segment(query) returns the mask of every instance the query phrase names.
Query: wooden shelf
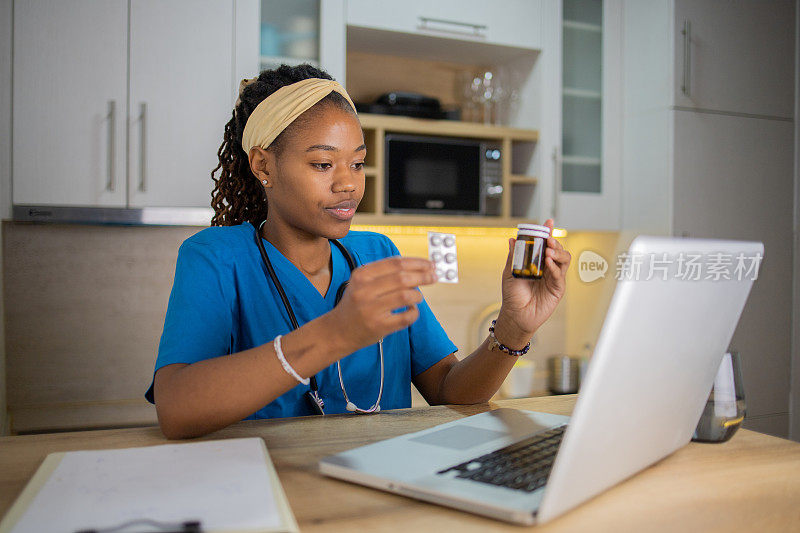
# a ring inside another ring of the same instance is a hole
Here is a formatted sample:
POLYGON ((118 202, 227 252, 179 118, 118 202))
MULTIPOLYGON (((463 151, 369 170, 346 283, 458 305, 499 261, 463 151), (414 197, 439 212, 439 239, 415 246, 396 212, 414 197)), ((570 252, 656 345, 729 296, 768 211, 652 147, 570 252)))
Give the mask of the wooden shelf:
POLYGON ((600 91, 594 91, 576 88, 564 87, 561 93, 565 96, 588 99, 597 100, 602 100, 602 95, 600 91))
POLYGON ((528 184, 533 185, 538 184, 538 178, 531 176, 513 174, 509 176, 509 182, 512 184, 528 184))
POLYGON ((396 116, 361 113, 359 118, 364 129, 377 129, 388 131, 434 135, 448 135, 472 138, 501 140, 508 137, 513 141, 521 141, 534 142, 538 141, 539 135, 538 130, 532 130, 461 121, 424 119, 396 116))
POLYGON ((438 215, 412 214, 378 214, 363 212, 357 212, 353 220, 353 225, 372 226, 404 226, 457 227, 478 227, 515 228, 518 223, 539 223, 539 221, 517 217, 438 215))
POLYGON ((563 20, 563 27, 575 30, 579 30, 598 33, 602 33, 602 25, 582 22, 577 21, 563 20))
POLYGON ((564 155, 562 158, 562 164, 572 165, 589 166, 600 166, 602 162, 601 158, 591 157, 572 155, 564 155))

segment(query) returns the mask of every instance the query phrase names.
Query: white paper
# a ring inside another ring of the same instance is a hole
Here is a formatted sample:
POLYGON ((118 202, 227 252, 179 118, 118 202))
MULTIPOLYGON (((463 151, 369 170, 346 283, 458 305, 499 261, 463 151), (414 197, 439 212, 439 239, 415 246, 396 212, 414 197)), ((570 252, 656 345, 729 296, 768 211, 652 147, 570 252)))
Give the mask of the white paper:
POLYGON ((13 529, 12 533, 74 532, 81 529, 113 527, 129 520, 144 518, 168 522, 200 520, 204 531, 225 530, 262 530, 281 526, 281 517, 272 490, 270 476, 260 438, 246 438, 112 450, 70 452, 66 454, 13 529))

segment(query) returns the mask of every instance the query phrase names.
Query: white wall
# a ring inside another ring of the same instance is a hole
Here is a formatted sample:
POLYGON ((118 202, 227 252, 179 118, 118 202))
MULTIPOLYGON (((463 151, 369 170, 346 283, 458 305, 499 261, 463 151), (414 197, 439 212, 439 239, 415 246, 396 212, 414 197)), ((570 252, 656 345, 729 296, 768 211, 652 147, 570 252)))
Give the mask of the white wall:
MULTIPOLYGON (((11 104, 12 40, 13 0, 0 0, 0 219, 10 218, 11 190, 10 179, 11 157, 11 104)), ((0 229, 0 435, 4 435, 7 426, 6 415, 5 356, 5 346, 3 300, 2 296, 3 291, 2 251, 3 247, 2 232, 0 229)))

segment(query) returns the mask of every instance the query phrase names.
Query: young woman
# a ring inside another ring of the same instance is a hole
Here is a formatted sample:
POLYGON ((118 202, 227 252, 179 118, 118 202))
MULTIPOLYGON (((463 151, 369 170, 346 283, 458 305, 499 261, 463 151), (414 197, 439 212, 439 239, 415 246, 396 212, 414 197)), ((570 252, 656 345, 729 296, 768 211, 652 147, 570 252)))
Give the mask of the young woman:
POLYGON ((510 266, 514 239, 509 239, 509 252, 502 278, 502 307, 493 333, 470 355, 459 362, 455 350, 417 288, 435 282, 434 267, 428 259, 403 257, 388 238, 377 233, 349 231, 353 215, 364 193, 364 160, 366 152, 361 126, 349 96, 327 73, 308 65, 284 66, 242 83, 232 118, 225 128, 212 203, 215 211, 211 226, 181 244, 153 381, 145 397, 156 405, 160 426, 167 438, 187 438, 209 433, 243 419, 297 416, 321 413, 365 412, 410 407, 410 386, 412 382, 430 404, 465 404, 489 401, 515 363, 514 350, 521 350, 555 308, 564 293, 566 271, 572 257, 555 239, 548 239, 544 279, 533 281, 512 278, 510 266))

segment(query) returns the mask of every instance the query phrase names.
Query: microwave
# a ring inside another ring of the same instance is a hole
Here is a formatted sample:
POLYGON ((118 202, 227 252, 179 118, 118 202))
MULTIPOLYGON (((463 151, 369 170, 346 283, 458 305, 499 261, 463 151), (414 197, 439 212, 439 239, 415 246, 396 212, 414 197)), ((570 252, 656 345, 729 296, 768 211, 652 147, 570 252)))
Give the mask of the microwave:
POLYGON ((410 213, 466 215, 499 215, 502 190, 502 154, 500 141, 450 137, 414 135, 387 132, 384 137, 384 171, 385 181, 384 210, 388 213, 410 213))

